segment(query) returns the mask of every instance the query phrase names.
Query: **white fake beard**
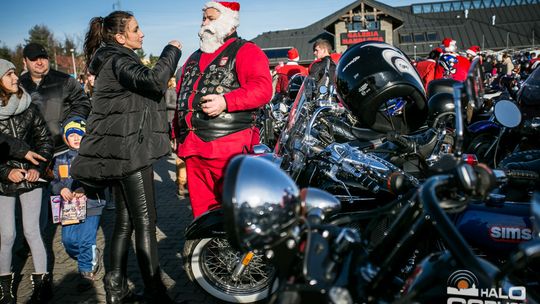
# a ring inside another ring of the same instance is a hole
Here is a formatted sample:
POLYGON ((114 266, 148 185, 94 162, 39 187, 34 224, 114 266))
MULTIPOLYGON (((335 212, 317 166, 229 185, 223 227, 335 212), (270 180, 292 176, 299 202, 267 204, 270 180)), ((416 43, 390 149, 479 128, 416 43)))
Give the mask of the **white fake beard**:
POLYGON ((226 37, 230 34, 234 27, 231 22, 222 16, 217 19, 204 26, 201 26, 199 33, 200 42, 199 42, 201 51, 205 53, 211 53, 215 52, 218 48, 222 46, 226 37))

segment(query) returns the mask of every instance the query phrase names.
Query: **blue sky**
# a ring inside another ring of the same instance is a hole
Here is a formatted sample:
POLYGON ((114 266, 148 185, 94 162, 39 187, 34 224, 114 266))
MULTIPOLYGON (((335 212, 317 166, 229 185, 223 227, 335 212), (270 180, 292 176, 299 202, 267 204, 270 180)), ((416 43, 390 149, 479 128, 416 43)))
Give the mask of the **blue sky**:
MULTIPOLYGON (((184 54, 181 62, 185 60, 189 54, 198 48, 197 34, 201 21, 201 8, 208 0, 50 0, 46 1, 34 0, 9 0, 2 3, 4 13, 0 21, 0 44, 13 48, 18 44, 24 44, 24 39, 28 37, 28 30, 33 26, 39 24, 45 25, 51 29, 58 40, 63 41, 67 35, 75 40, 78 44, 80 52, 89 21, 94 16, 105 16, 113 10, 113 4, 120 3, 121 10, 128 10, 133 12, 145 34, 143 49, 148 54, 159 55, 163 47, 172 39, 176 39, 182 42, 184 54)), ((241 0, 239 35, 246 39, 251 39, 266 31, 299 28, 306 26, 355 1, 351 0, 241 0)), ((393 6, 401 6, 413 3, 436 2, 425 0, 400 1, 392 0, 384 0, 380 2, 393 6)))

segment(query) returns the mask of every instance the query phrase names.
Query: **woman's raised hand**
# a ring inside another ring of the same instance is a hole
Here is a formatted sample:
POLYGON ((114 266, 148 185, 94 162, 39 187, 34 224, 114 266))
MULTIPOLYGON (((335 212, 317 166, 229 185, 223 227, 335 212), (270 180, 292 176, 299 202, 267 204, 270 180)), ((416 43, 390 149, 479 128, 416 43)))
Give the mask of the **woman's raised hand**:
POLYGON ((172 45, 176 47, 181 50, 182 48, 182 44, 177 40, 173 40, 169 42, 169 45, 172 45))

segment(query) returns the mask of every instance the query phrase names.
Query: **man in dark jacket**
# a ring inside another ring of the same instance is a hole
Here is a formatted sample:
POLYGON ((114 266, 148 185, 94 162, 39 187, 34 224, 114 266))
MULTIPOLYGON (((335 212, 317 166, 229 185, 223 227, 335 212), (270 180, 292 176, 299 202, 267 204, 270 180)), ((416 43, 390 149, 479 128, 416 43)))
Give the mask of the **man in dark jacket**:
POLYGON ((67 149, 62 138, 62 126, 66 119, 76 116, 87 118, 90 111, 90 103, 80 84, 72 77, 67 74, 51 69, 49 63, 48 55, 45 49, 42 45, 35 43, 29 43, 23 50, 24 62, 28 72, 20 76, 20 82, 23 87, 32 97, 32 101, 38 105, 44 117, 48 127, 53 137, 54 142, 55 152, 59 152, 67 149))
MULTIPOLYGON (((76 116, 86 119, 90 111, 90 103, 88 98, 83 89, 76 79, 66 74, 50 68, 49 59, 48 55, 44 47, 37 43, 28 43, 23 50, 24 63, 28 71, 19 78, 20 85, 32 96, 32 102, 38 105, 53 139, 55 154, 68 150, 63 140, 62 126, 67 119, 76 116)), ((48 211, 49 191, 43 191, 43 201, 40 222, 42 232, 48 224, 48 211)))
POLYGON ((332 47, 329 41, 323 39, 319 39, 313 43, 313 53, 316 58, 314 62, 309 66, 309 75, 314 78, 317 83, 323 78, 327 66, 328 64, 330 79, 330 84, 335 83, 335 77, 336 63, 332 59, 330 54, 332 47))

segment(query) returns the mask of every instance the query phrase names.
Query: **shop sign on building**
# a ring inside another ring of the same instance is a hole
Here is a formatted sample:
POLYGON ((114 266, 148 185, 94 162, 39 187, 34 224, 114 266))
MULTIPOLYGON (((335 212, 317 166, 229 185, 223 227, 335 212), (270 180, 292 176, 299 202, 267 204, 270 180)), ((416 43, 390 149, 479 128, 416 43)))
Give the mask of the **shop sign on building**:
POLYGON ((366 41, 378 41, 385 42, 385 31, 361 31, 359 32, 353 32, 341 33, 340 35, 341 45, 350 45, 366 41))

